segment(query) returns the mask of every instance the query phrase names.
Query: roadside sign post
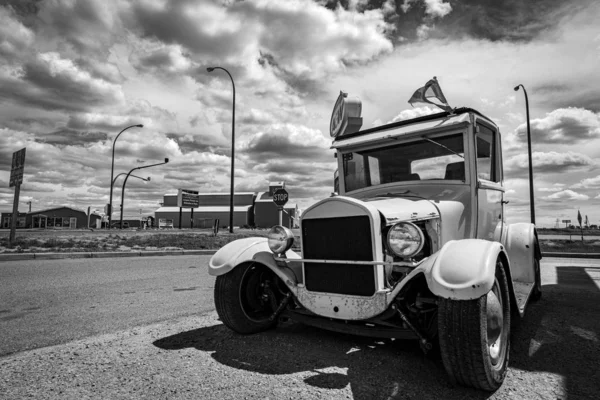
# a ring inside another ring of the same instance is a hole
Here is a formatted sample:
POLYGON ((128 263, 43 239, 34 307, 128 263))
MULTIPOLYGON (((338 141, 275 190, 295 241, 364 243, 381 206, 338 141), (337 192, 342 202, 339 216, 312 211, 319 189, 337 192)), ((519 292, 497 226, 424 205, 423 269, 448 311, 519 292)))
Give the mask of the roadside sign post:
POLYGON ((283 188, 279 188, 273 192, 273 199, 274 203, 278 206, 279 214, 279 225, 283 224, 282 218, 283 212, 283 208, 288 201, 289 197, 289 195, 287 191, 283 188))
POLYGON ((24 162, 25 164, 26 147, 13 153, 12 160, 11 173, 9 183, 9 187, 15 187, 15 193, 13 205, 13 209, 9 237, 9 245, 12 246, 15 240, 16 224, 18 216, 18 208, 20 192, 20 186, 23 182, 24 162))
POLYGON ((177 205, 180 209, 179 212, 179 229, 183 228, 182 227, 182 208, 191 208, 191 221, 190 219, 191 228, 193 228, 193 209, 199 207, 199 192, 191 190, 183 189, 178 189, 177 205))

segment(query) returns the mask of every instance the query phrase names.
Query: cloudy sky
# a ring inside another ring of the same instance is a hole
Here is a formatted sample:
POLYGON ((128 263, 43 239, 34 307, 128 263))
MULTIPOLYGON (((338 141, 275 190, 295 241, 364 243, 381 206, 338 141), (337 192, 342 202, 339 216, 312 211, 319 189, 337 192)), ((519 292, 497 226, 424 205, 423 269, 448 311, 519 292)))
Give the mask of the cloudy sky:
MULTIPOLYGON (((112 142, 120 130, 135 123, 145 126, 123 132, 116 144, 115 175, 139 166, 171 160, 168 165, 137 171, 151 182, 131 178, 127 183, 125 215, 149 214, 156 209, 164 194, 183 188, 209 192, 228 192, 230 179, 232 85, 225 71, 206 72, 206 66, 221 66, 231 71, 236 87, 235 191, 266 191, 269 181, 285 181, 292 201, 304 208, 331 193, 335 166, 328 129, 332 107, 341 89, 362 99, 364 128, 434 111, 426 106, 413 108, 407 102, 414 90, 436 75, 451 107, 472 106, 495 120, 502 130, 509 222, 529 219, 525 110, 523 92, 512 89, 521 82, 528 90, 531 116, 537 223, 542 226, 553 226, 557 218, 576 220, 577 209, 593 223, 600 223, 600 3, 594 0, 358 0, 336 1, 298 0, 0 0, 0 210, 11 210, 14 192, 8 183, 12 151, 28 148, 19 210, 26 211, 31 200, 33 211, 63 205, 102 210, 109 197, 112 142)), ((114 203, 120 203, 120 189, 115 189, 114 203)))

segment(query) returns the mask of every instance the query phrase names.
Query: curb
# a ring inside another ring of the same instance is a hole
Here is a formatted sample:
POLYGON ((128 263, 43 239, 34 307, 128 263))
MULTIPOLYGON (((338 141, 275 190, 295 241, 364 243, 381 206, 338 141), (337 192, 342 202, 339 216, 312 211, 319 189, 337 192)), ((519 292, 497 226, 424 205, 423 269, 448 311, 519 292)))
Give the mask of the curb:
POLYGON ((85 252, 63 253, 26 253, 4 254, 0 254, 0 261, 31 260, 66 259, 91 258, 111 258, 134 257, 166 256, 183 255, 213 255, 218 250, 166 250, 164 251, 146 251, 124 252, 85 252))
MULTIPOLYGON (((164 251, 146 251, 124 252, 86 252, 64 253, 28 253, 0 254, 0 261, 33 260, 58 259, 98 258, 112 258, 135 257, 165 256, 188 255, 213 255, 218 250, 166 250, 164 251)), ((577 258, 600 259, 600 253, 572 253, 550 252, 542 252, 542 257, 551 258, 577 258)))
POLYGON ((581 258, 596 259, 600 259, 600 253, 574 253, 554 252, 542 252, 542 257, 555 258, 581 258))

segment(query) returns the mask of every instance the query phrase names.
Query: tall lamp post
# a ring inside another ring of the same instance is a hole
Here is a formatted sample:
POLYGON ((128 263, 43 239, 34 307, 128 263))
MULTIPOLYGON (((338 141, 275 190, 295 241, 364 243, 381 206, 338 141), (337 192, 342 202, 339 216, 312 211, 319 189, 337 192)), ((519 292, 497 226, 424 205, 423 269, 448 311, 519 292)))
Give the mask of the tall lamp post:
POLYGON ((234 201, 234 171, 235 149, 235 86, 234 81, 231 75, 227 69, 218 66, 216 67, 208 67, 206 71, 211 72, 216 69, 220 69, 226 72, 229 76, 231 80, 233 89, 233 95, 232 118, 232 139, 231 162, 231 172, 230 195, 230 211, 229 232, 233 234, 233 223, 234 201))
POLYGON ((124 206, 125 190, 126 183, 128 179, 132 172, 136 170, 141 169, 147 168, 155 166, 167 164, 169 161, 169 159, 165 157, 164 162, 134 168, 130 170, 125 178, 122 188, 121 199, 120 220, 120 229, 124 228, 123 227, 123 210, 124 206))
POLYGON ((535 225, 535 218, 534 195, 533 179, 532 164, 532 154, 531 141, 530 122, 529 111, 528 96, 525 88, 521 83, 514 88, 515 91, 518 91, 520 86, 522 88, 524 93, 526 105, 527 132, 528 150, 529 172, 529 178, 530 200, 530 207, 531 223, 535 225))
POLYGON ((132 125, 125 128, 116 136, 113 142, 112 151, 111 174, 111 179, 110 196, 109 200, 108 221, 108 229, 111 229, 112 211, 113 186, 114 180, 114 167, 115 145, 117 140, 122 133, 127 130, 134 127, 142 128, 144 126, 141 124, 135 124, 137 125, 132 125))

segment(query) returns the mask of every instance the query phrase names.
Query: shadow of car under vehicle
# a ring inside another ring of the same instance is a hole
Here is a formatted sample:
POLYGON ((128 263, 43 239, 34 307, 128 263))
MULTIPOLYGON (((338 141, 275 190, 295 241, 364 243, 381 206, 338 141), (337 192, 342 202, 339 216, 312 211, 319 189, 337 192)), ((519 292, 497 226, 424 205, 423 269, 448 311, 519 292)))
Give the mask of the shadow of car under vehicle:
POLYGON ((262 374, 281 375, 307 372, 304 382, 308 385, 333 391, 323 397, 336 397, 337 391, 349 385, 354 399, 434 398, 457 399, 467 398, 478 399, 488 398, 491 394, 473 389, 454 386, 449 382, 440 360, 431 360, 422 354, 417 341, 403 340, 375 339, 335 333, 295 323, 285 323, 275 330, 248 336, 236 334, 221 324, 177 334, 157 340, 152 344, 164 350, 179 350, 189 348, 210 352, 212 357, 221 364, 234 368, 262 374))
MULTIPOLYGON (((600 371, 597 366, 600 359, 600 290, 590 275, 600 275, 600 267, 558 266, 556 270, 557 276, 557 285, 543 285, 543 296, 541 300, 532 304, 524 319, 513 334, 510 367, 528 371, 544 372, 556 375, 563 379, 564 394, 570 398, 597 398, 600 388, 600 371)), ((543 377, 537 374, 537 380, 543 377)))

